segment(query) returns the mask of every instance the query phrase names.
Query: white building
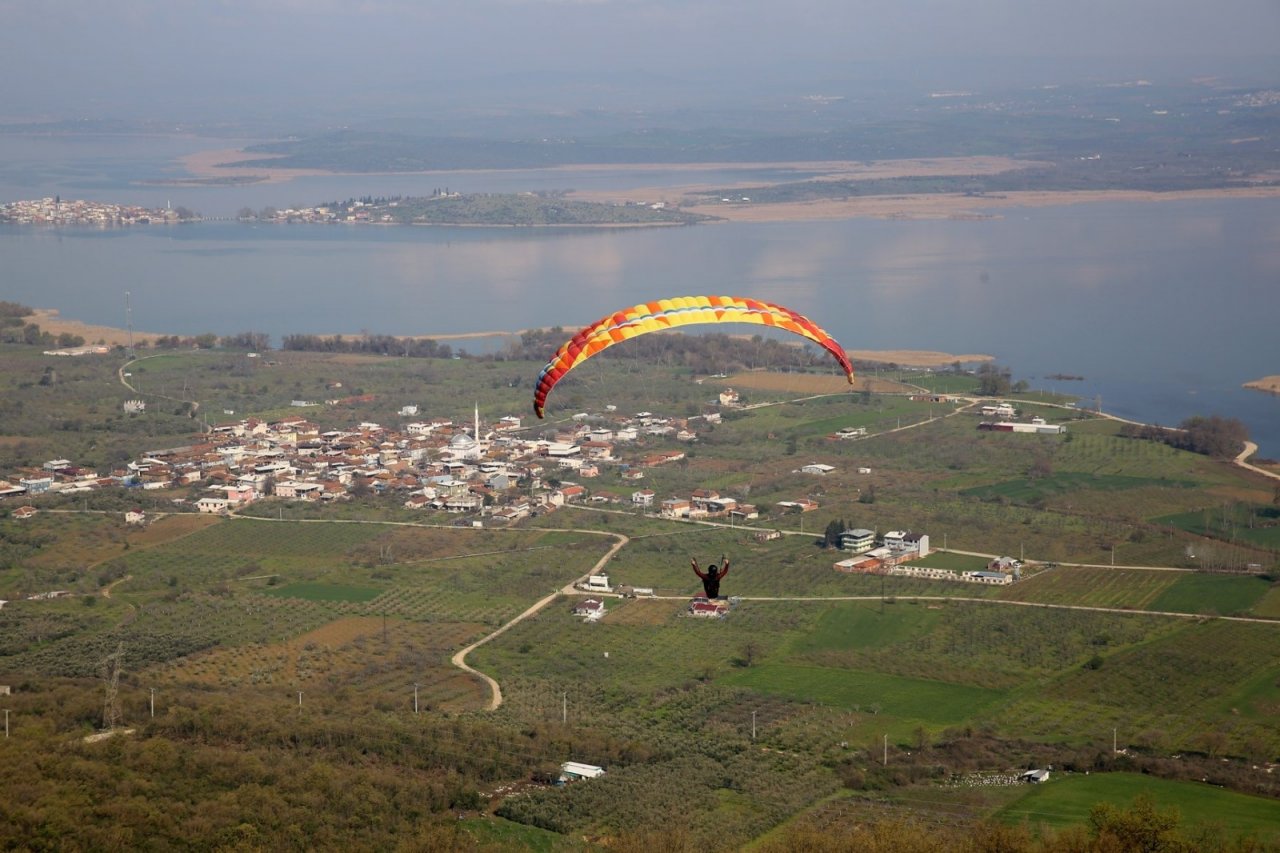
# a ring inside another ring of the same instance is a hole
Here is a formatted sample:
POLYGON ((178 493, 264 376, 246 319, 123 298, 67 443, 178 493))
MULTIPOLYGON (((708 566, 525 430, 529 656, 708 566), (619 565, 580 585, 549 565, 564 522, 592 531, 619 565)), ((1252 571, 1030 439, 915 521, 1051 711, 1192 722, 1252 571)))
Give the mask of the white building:
POLYGON ((568 782, 580 780, 597 778, 606 772, 603 767, 576 762, 568 761, 561 764, 561 780, 568 782))
POLYGON ((589 575, 586 581, 583 585, 584 589, 591 591, 608 592, 612 592, 608 574, 596 574, 594 575, 589 575))
POLYGON ((229 503, 226 499, 210 497, 201 497, 196 504, 198 512, 217 514, 224 514, 228 511, 229 503))
POLYGON ((867 529, 859 528, 845 531, 840 534, 840 546, 842 550, 858 553, 865 553, 874 548, 875 532, 867 529))

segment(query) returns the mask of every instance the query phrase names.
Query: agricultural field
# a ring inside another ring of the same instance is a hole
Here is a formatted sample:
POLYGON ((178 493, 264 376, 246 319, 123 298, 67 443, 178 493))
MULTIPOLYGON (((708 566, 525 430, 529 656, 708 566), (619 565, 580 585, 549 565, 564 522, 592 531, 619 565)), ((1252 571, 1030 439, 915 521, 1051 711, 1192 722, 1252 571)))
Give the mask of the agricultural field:
POLYGON ((1213 621, 1189 623, 1145 642, 1124 646, 1109 641, 1087 665, 1068 671, 1009 705, 996 719, 1004 725, 1015 720, 1028 737, 1083 737, 1116 727, 1124 743, 1147 749, 1186 749, 1214 755, 1229 754, 1261 758, 1280 750, 1280 730, 1258 709, 1273 701, 1271 692, 1258 686, 1266 679, 1280 678, 1280 653, 1275 646, 1276 625, 1213 621))
POLYGON ((999 819, 1011 823, 1025 823, 1035 827, 1060 828, 1085 821, 1095 803, 1104 802, 1127 808, 1139 795, 1147 795, 1163 810, 1176 809, 1183 824, 1203 824, 1220 826, 1227 839, 1251 835, 1261 841, 1275 842, 1280 839, 1280 801, 1244 795, 1193 782, 1171 781, 1127 773, 1075 774, 1051 778, 1048 783, 1025 787, 1023 795, 999 812, 999 819))
MULTIPOLYGON (((262 500, 242 518, 210 519, 142 491, 78 500, 52 498, 28 521, 0 520, 0 685, 12 684, 16 730, 30 742, 90 733, 103 719, 104 660, 119 652, 125 716, 138 738, 112 747, 136 774, 199 742, 232 752, 248 766, 271 766, 269 755, 297 750, 336 793, 344 787, 329 765, 385 769, 397 779, 365 780, 371 801, 401 802, 421 775, 432 804, 477 843, 554 850, 586 849, 582 838, 632 837, 677 810, 690 845, 745 846, 801 813, 849 826, 881 814, 1039 822, 1036 812, 1059 812, 1078 824, 1092 797, 1128 799, 1131 788, 1082 788, 1076 804, 1035 801, 1056 786, 1111 774, 1074 775, 1041 789, 967 796, 942 784, 955 767, 998 773, 1041 758, 1115 770, 1110 738, 1163 774, 1174 754, 1272 791, 1246 769, 1280 757, 1280 591, 1266 485, 1219 461, 1119 436, 1115 422, 1025 399, 1017 405, 1071 427, 1065 437, 978 432, 975 413, 848 387, 832 395, 727 412, 690 444, 644 436, 643 451, 680 447, 687 457, 626 483, 615 466, 583 485, 621 501, 558 509, 501 530, 453 526, 457 517, 411 511, 376 495, 324 506, 262 500), (848 556, 821 541, 828 525, 928 532, 935 552, 919 563, 959 571, 985 568, 989 555, 1021 555, 1029 563, 1021 581, 1005 587, 838 573, 832 564, 848 556), (763 516, 749 526, 671 521, 644 514, 627 503, 637 487, 667 497, 709 487, 758 506, 763 516), (659 598, 604 598, 607 616, 589 623, 571 615, 582 595, 556 595, 547 607, 511 624, 526 608, 588 572, 622 536, 628 540, 604 568, 613 584, 654 588, 659 598), (692 619, 686 608, 701 586, 689 566, 732 559, 721 593, 734 599, 726 619, 692 619), (604 779, 555 789, 532 781, 570 758, 609 766, 604 779), (449 663, 458 650, 511 625, 469 654, 466 663, 499 681, 504 703, 490 714, 488 685, 449 663), (143 529, 125 528, 120 510, 136 495, 154 521, 143 529), (1232 573, 1203 572, 1205 557, 1260 568, 1232 573), (872 436, 846 442, 829 438, 844 426, 866 426, 872 436), (779 501, 816 501, 815 512, 783 512, 779 501), (826 477, 797 473, 813 460, 835 466, 826 477), (154 720, 143 702, 152 687, 162 699, 154 720), (27 599, 54 589, 65 597, 27 599)), ((398 423, 402 404, 468 420, 475 400, 487 419, 525 406, 527 363, 288 353, 250 362, 241 352, 171 352, 133 365, 142 387, 256 415, 298 414, 288 401, 372 393, 373 401, 300 410, 329 427, 369 419, 398 423)), ((718 385, 695 382, 688 367, 614 358, 563 384, 542 435, 571 424, 568 415, 609 405, 688 417, 709 410, 718 385)), ((69 372, 105 420, 114 373, 88 363, 69 372)), ((134 439, 148 447, 179 443, 192 418, 166 413, 134 439)), ((971 390, 972 378, 899 370, 892 377, 939 390, 971 390)), ((789 392, 741 387, 753 404, 789 392)), ((1182 789, 1154 787, 1158 802, 1179 803, 1182 789)), ((806 384, 830 377, 784 374, 806 384)))
POLYGON ((1178 609, 1174 608, 1158 608, 1154 604, 1168 590, 1175 586, 1184 575, 1178 572, 1115 568, 1101 568, 1066 566, 1056 566, 1025 578, 1021 581, 1002 589, 999 597, 1003 600, 1045 604, 1062 604, 1075 606, 1102 607, 1136 610, 1178 609))
POLYGON ((1280 505, 1264 505, 1235 502, 1225 503, 1218 506, 1204 508, 1198 511, 1171 515, 1160 518, 1159 522, 1199 536, 1220 538, 1233 542, 1237 541, 1272 551, 1280 550, 1280 505))
POLYGON ((447 663, 447 651, 475 637, 480 626, 464 623, 419 623, 368 617, 345 617, 279 642, 214 649, 149 668, 141 675, 156 686, 199 685, 225 690, 242 689, 268 692, 276 688, 330 691, 357 688, 363 700, 377 707, 404 709, 411 704, 412 686, 420 683, 420 707, 459 710, 474 706, 480 699, 480 685, 447 663))
POLYGON ((876 715, 883 714, 900 726, 924 725, 936 729, 961 723, 984 711, 1004 698, 1003 692, 983 688, 960 686, 922 679, 915 679, 855 670, 835 670, 819 667, 778 664, 768 664, 725 678, 724 683, 802 701, 812 701, 858 711, 866 708, 876 715))
POLYGON ((912 560, 909 565, 913 566, 944 569, 957 572, 972 571, 986 571, 990 561, 984 557, 940 551, 933 551, 925 557, 912 560))

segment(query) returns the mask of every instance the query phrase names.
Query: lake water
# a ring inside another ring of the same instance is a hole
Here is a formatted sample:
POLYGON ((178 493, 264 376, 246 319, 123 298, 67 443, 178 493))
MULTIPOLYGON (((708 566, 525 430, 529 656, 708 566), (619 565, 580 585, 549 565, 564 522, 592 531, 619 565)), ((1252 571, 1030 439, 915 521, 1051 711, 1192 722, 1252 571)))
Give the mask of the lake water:
MULTIPOLYGON (((992 355, 1034 385, 1102 400, 1105 411, 1168 426, 1194 414, 1220 414, 1243 419, 1265 455, 1280 456, 1280 398, 1242 389, 1240 384, 1280 370, 1280 201, 1252 200, 1081 205, 1008 211, 999 219, 976 221, 876 221, 733 224, 620 231, 274 225, 215 222, 124 230, 0 228, 0 298, 61 309, 67 317, 116 326, 125 325, 125 290, 131 293, 135 329, 169 333, 265 331, 276 340, 289 333, 445 334, 587 324, 622 305, 687 293, 733 293, 776 301, 810 315, 850 349, 927 349, 992 355), (1056 373, 1085 376, 1084 382, 1052 382, 1041 377, 1056 373)), ((442 184, 480 191, 566 187, 564 172, 537 171, 441 176, 333 176, 255 188, 172 191, 173 202, 201 210, 306 203, 373 193, 416 194, 442 184)), ((51 195, 149 203, 158 191, 129 184, 144 162, 123 145, 117 158, 69 165, 37 186, 15 186, 23 171, 13 165, 0 175, 0 190, 15 198, 51 195)), ((576 185, 626 186, 637 178, 605 172, 574 176, 576 185)), ((712 170, 683 180, 738 180, 744 176, 712 170)), ((35 151, 27 171, 54 171, 35 151)), ((10 139, 0 150, 22 146, 10 139)))

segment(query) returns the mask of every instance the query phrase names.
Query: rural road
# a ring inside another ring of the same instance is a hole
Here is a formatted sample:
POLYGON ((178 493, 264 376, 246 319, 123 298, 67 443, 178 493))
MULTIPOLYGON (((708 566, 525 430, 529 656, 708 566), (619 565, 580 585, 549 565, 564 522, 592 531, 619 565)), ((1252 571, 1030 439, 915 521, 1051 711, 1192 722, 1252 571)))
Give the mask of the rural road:
POLYGON ((1258 448, 1257 443, 1246 440, 1242 452, 1235 457, 1234 463, 1238 466, 1272 479, 1280 480, 1280 473, 1273 472, 1248 463, 1246 460, 1252 456, 1257 452, 1258 448))
POLYGON ((141 392, 128 380, 132 374, 127 369, 136 364, 148 359, 162 357, 162 354, 138 357, 124 363, 117 371, 120 383, 127 388, 134 394, 143 395, 189 404, 191 408, 191 416, 194 418, 200 407, 200 402, 193 400, 188 400, 163 394, 151 392, 141 392))
POLYGON ((490 711, 498 710, 503 701, 501 689, 497 681, 488 675, 468 665, 465 659, 474 650, 504 633, 515 625, 539 612, 561 595, 576 593, 574 585, 592 574, 598 574, 617 552, 629 542, 629 537, 621 534, 603 534, 599 531, 571 529, 567 531, 595 535, 606 535, 615 537, 618 541, 593 566, 587 573, 537 601, 523 612, 491 633, 455 653, 451 659, 453 665, 468 673, 478 676, 486 682, 491 692, 491 697, 486 709, 490 711))

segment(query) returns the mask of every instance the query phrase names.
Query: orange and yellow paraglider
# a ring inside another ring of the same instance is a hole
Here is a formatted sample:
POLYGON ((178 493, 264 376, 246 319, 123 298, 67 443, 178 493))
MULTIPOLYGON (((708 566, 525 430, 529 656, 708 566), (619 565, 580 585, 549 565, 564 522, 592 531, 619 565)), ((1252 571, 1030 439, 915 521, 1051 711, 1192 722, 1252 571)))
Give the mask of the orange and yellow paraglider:
POLYGON ((583 362, 607 348, 639 335, 683 325, 714 323, 749 323, 772 326, 795 333, 820 345, 836 358, 852 385, 853 381, 853 366, 841 346, 823 330, 803 315, 781 306, 759 300, 730 296, 686 296, 645 303, 614 313, 582 329, 558 349, 540 373, 536 384, 533 407, 537 416, 542 419, 548 394, 564 375, 583 362))

